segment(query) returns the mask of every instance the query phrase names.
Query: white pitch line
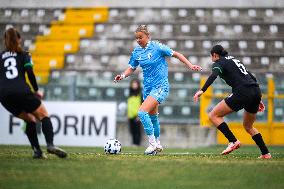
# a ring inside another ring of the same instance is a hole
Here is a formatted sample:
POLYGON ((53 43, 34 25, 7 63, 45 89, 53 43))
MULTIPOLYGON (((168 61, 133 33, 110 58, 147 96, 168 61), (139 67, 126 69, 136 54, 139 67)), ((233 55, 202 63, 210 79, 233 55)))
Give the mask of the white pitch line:
MULTIPOLYGON (((164 155, 216 155, 216 153, 202 153, 186 152, 181 152, 169 153, 165 153, 161 152, 163 153, 159 153, 157 154, 164 155)), ((121 153, 119 154, 126 155, 144 155, 144 153, 134 152, 127 152, 125 153, 121 153)))
MULTIPOLYGON (((192 152, 171 152, 173 153, 169 152, 170 153, 164 152, 160 152, 156 155, 218 155, 217 153, 205 152, 207 153, 202 152, 198 153, 192 152)), ((73 152, 75 153, 71 153, 69 154, 80 155, 103 155, 106 153, 102 152, 85 152, 81 153, 79 152, 73 152)), ((120 155, 144 155, 144 153, 142 152, 133 151, 129 151, 127 152, 121 152, 120 155)))

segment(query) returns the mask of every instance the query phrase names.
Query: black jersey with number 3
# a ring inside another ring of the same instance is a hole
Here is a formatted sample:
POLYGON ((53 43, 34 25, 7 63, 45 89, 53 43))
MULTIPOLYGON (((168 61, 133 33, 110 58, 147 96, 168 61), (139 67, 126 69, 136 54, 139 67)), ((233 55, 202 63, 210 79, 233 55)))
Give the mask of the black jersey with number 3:
POLYGON ((212 65, 212 70, 217 70, 219 73, 220 78, 224 80, 228 85, 232 87, 233 90, 237 88, 238 86, 242 86, 257 85, 256 79, 252 75, 251 73, 247 71, 244 65, 237 59, 232 56, 227 56, 221 58, 212 65))
POLYGON ((26 83, 25 74, 27 67, 32 67, 31 57, 30 56, 28 52, 23 52, 19 53, 6 51, 3 51, 0 55, 0 96, 2 95, 6 95, 10 93, 30 92, 30 88, 28 84, 26 83))

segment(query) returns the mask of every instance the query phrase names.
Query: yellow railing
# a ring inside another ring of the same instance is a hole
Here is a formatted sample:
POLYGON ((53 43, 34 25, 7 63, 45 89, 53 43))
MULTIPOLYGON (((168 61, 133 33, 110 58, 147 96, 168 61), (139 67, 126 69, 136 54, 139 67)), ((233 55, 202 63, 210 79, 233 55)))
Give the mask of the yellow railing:
MULTIPOLYGON (((273 78, 269 77, 268 80, 267 93, 262 96, 263 99, 267 99, 267 106, 265 111, 267 111, 267 122, 255 122, 254 127, 256 127, 262 135, 267 144, 272 145, 284 145, 284 122, 278 122, 274 121, 274 100, 279 99, 284 100, 284 94, 275 94, 275 86, 273 78)), ((201 96, 200 103, 200 125, 203 127, 208 127, 213 126, 209 119, 207 110, 211 104, 213 98, 221 99, 227 97, 229 94, 225 94, 219 95, 213 94, 212 86, 210 86, 205 93, 201 96)), ((230 128, 239 140, 244 144, 254 144, 254 143, 249 134, 247 134, 242 125, 242 120, 239 122, 229 122, 228 124, 230 128)), ((217 132, 217 140, 218 144, 224 144, 228 143, 227 139, 219 132, 217 132)), ((200 84, 202 87, 208 77, 202 77, 200 84)))
POLYGON ((34 63, 34 68, 37 78, 38 82, 41 84, 46 84, 48 81, 50 69, 62 69, 64 66, 64 57, 66 53, 75 53, 79 50, 80 38, 89 38, 94 36, 94 23, 100 23, 108 21, 108 7, 97 7, 95 8, 67 8, 63 17, 58 21, 52 21, 51 26, 48 33, 42 36, 37 36, 34 45, 30 50, 31 51, 34 63))

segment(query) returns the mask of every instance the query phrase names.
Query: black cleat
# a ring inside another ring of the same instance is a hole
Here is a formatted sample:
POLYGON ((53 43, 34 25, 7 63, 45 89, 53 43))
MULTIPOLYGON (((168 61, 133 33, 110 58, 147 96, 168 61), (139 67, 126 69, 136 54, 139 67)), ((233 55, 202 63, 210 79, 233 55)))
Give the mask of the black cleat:
POLYGON ((33 155, 33 159, 47 159, 47 156, 40 150, 35 150, 33 155))
POLYGON ((63 150, 58 147, 54 146, 47 146, 47 152, 53 154, 54 154, 59 157, 62 158, 66 158, 67 157, 67 153, 63 150))

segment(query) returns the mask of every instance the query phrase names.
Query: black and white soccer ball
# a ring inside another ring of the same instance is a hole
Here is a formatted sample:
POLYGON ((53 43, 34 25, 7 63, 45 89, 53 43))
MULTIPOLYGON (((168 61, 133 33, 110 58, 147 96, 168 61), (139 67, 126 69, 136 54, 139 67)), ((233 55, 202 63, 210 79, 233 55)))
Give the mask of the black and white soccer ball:
POLYGON ((107 140, 107 141, 104 147, 104 150, 106 154, 119 154, 121 151, 121 143, 116 139, 111 139, 107 140))

